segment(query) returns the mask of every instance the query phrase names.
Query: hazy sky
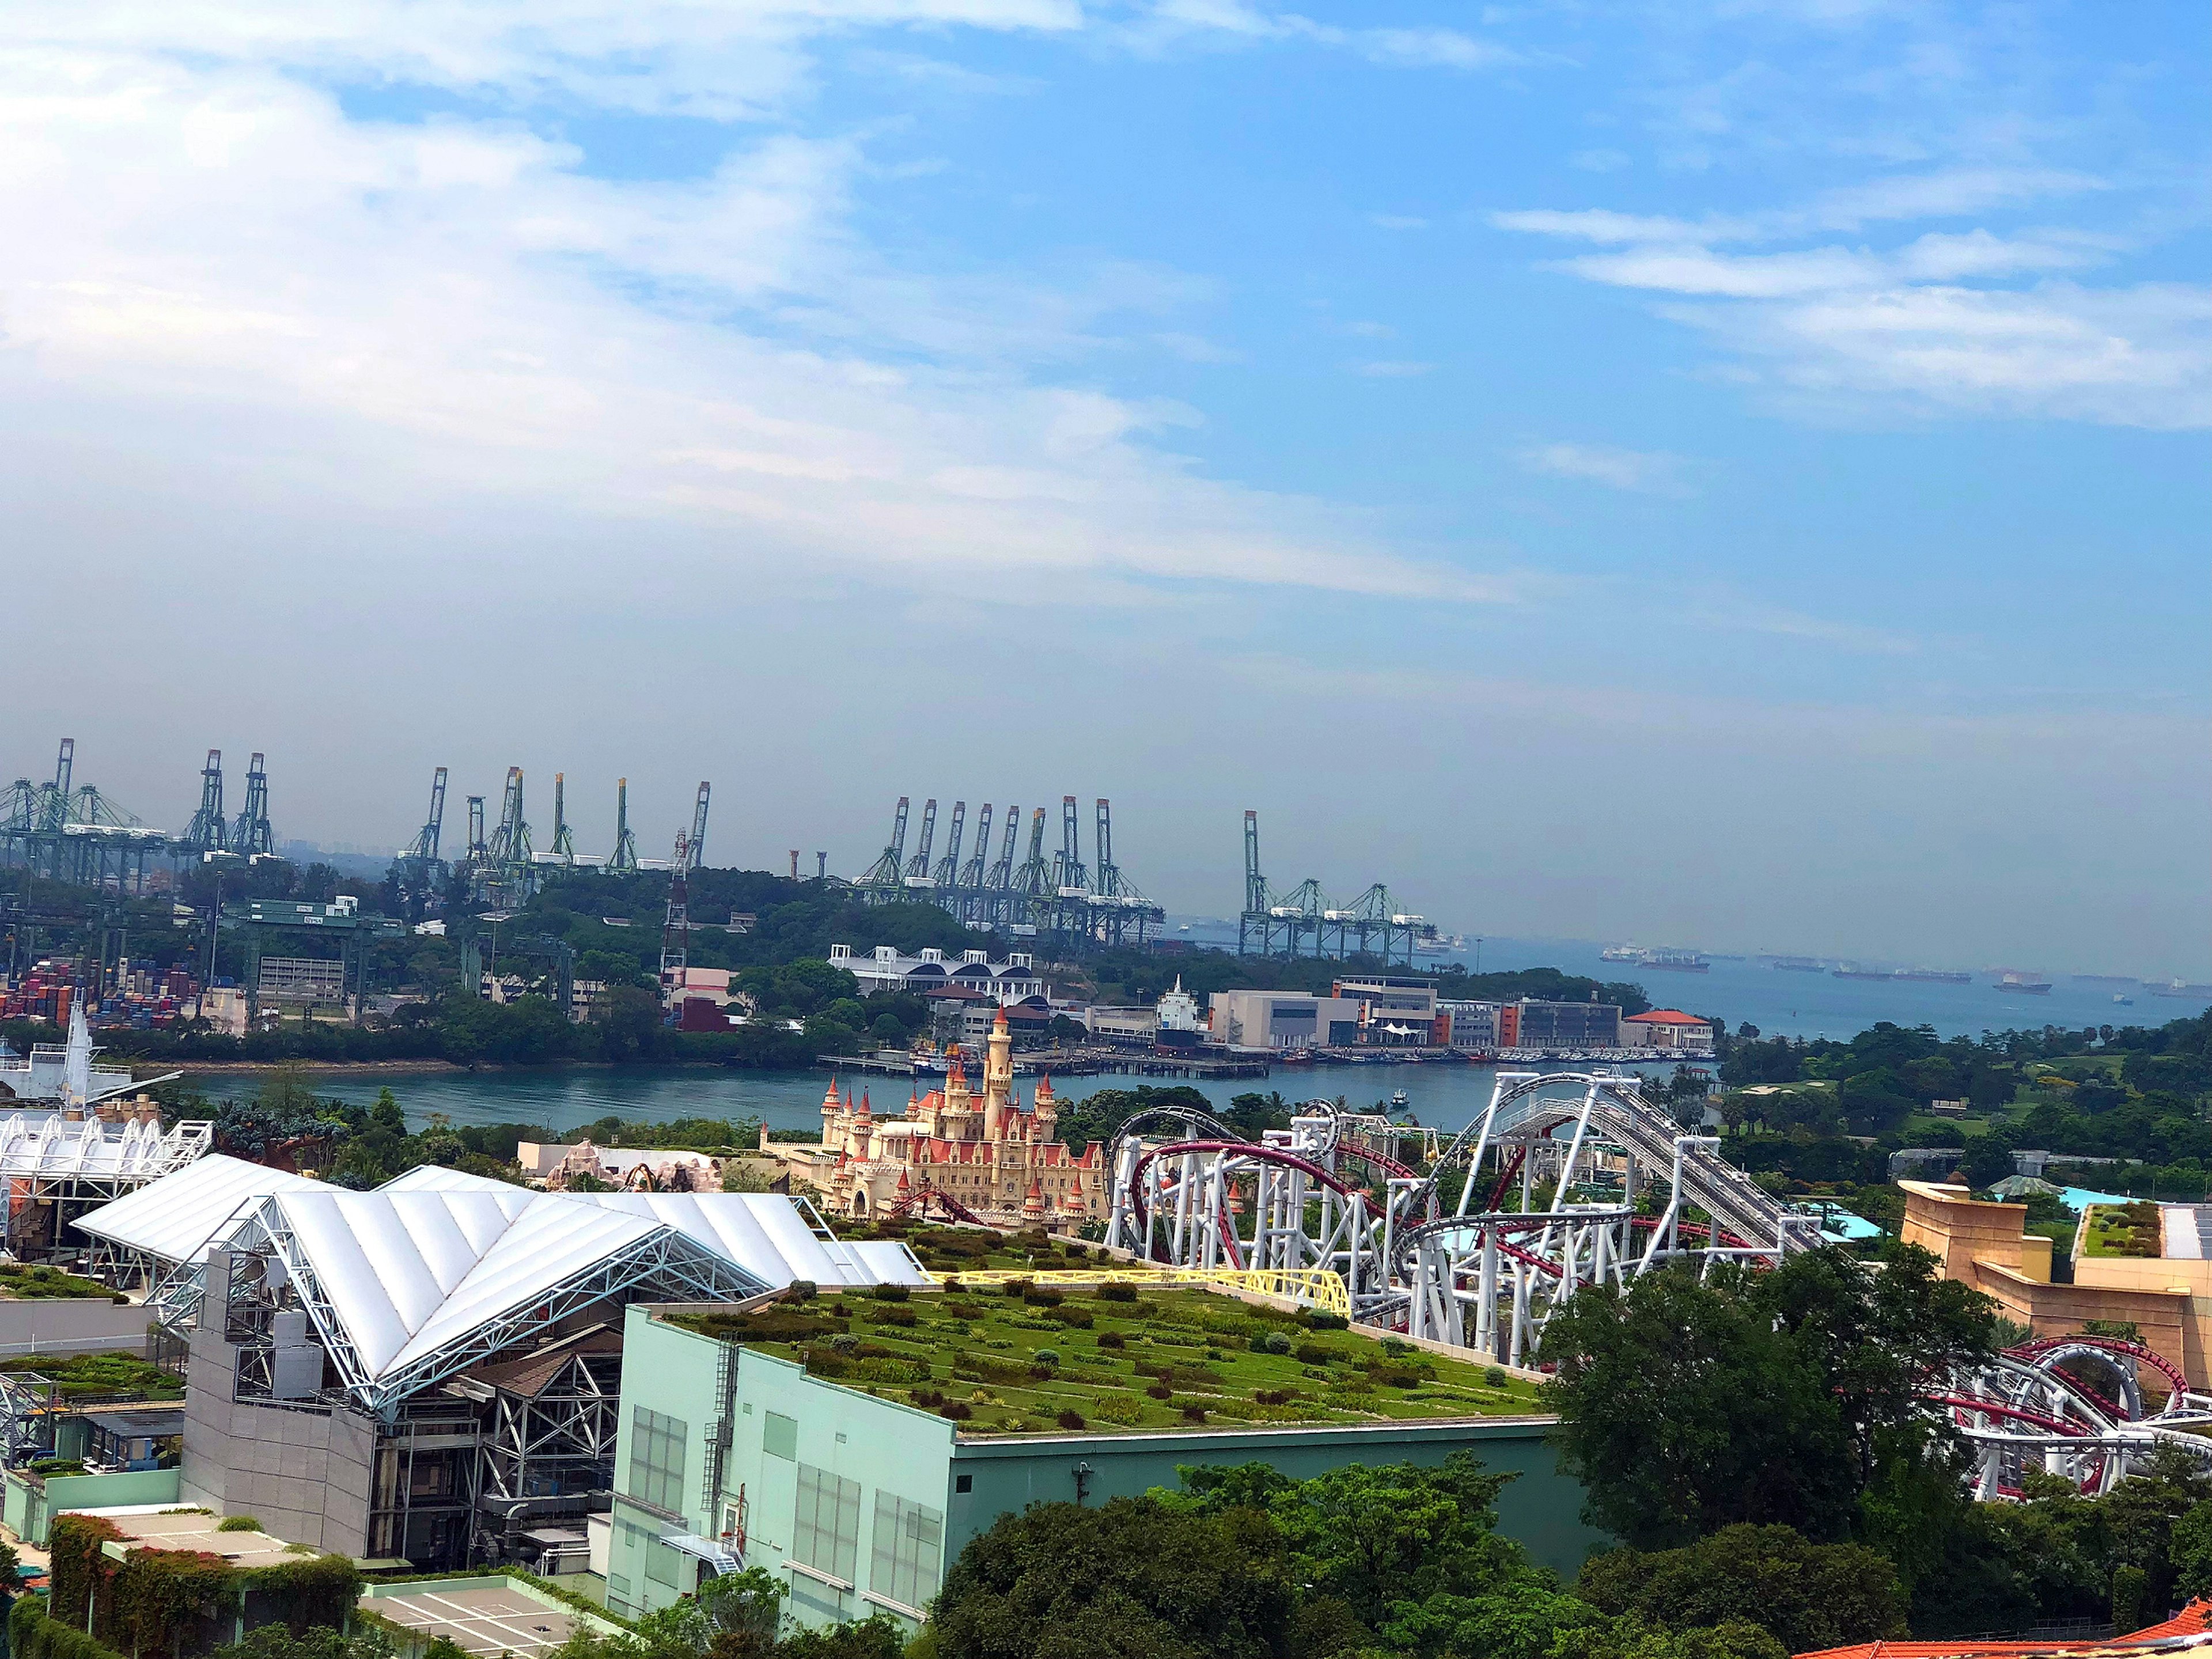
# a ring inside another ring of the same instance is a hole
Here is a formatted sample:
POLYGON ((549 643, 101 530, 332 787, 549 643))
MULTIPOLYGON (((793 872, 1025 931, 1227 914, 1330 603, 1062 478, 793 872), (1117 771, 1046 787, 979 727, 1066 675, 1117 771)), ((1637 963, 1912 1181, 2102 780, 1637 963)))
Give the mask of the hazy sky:
POLYGON ((793 845, 856 872, 886 836, 893 799, 1114 801, 1121 864, 1172 908, 1234 910, 1243 808, 1260 809, 1268 874, 1349 896, 1377 878, 1448 927, 2150 972, 2212 971, 2212 764, 2208 764, 2212 314, 2204 188, 2212 14, 2195 0, 1943 5, 1936 0, 1662 0, 1490 7, 1376 0, 1286 10, 1238 0, 11 0, 0 34, 0 558, 6 575, 0 774, 44 775, 65 731, 88 778, 157 823, 190 816, 203 750, 267 750, 279 836, 392 845, 412 833, 434 763, 495 802, 504 765, 524 764, 541 838, 558 769, 585 848, 605 845, 619 772, 646 851, 665 850, 702 775, 717 787, 710 860, 780 868, 793 845))

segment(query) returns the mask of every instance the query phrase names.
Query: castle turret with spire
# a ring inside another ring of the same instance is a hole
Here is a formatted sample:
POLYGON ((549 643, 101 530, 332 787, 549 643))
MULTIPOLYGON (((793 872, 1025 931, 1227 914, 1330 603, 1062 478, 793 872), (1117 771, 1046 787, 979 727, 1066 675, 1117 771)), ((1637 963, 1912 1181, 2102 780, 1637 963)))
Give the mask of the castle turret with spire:
POLYGON ((869 1214, 929 1208, 933 1194, 951 1202, 936 1207, 1005 1224, 1067 1224, 1103 1218, 1103 1147, 1093 1141, 1079 1152, 1057 1140, 1059 1103, 1048 1077, 1041 1077, 1026 1110, 1016 1089, 1012 1035, 1002 1011, 988 1034, 982 1060, 981 1099, 969 1081, 969 1059, 956 1046, 948 1050, 945 1085, 909 1101, 899 1117, 875 1117, 862 1091, 858 1100, 833 1079, 822 1104, 823 1139, 818 1148, 791 1148, 790 1164, 795 1182, 813 1188, 839 1213, 869 1214))

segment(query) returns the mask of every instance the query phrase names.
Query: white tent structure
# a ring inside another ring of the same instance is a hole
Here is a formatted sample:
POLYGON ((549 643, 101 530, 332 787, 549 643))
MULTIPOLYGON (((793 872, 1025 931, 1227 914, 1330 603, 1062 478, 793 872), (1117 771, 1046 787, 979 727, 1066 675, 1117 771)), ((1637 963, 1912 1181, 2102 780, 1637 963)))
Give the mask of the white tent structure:
POLYGON ((189 1121, 166 1129, 158 1121, 133 1117, 122 1121, 48 1111, 10 1113, 0 1119, 0 1237, 12 1253, 40 1252, 64 1243, 62 1228, 89 1206, 100 1206, 187 1166, 204 1155, 212 1145, 212 1124, 189 1121))
POLYGON ((306 1176, 216 1152, 146 1184, 76 1219, 75 1227, 92 1237, 91 1267, 118 1285, 150 1285, 204 1258, 210 1241, 246 1201, 279 1191, 321 1189, 324 1184, 306 1176))
POLYGON ((114 1196, 181 1169, 205 1153, 211 1144, 213 1125, 190 1120, 168 1129, 151 1121, 106 1121, 94 1115, 74 1120, 58 1112, 15 1112, 0 1118, 0 1177, 47 1184, 70 1182, 82 1196, 114 1196))
POLYGON ((640 1299, 720 1302, 744 1299, 804 1279, 829 1284, 927 1283, 927 1275, 903 1244, 841 1244, 810 1211, 781 1194, 552 1194, 465 1176, 462 1184, 357 1193, 326 1188, 283 1189, 246 1200, 205 1243, 202 1263, 182 1265, 154 1297, 158 1319, 173 1331, 188 1322, 209 1293, 202 1283, 224 1262, 226 1306, 237 1295, 239 1258, 260 1259, 257 1295, 270 1313, 289 1307, 301 1310, 352 1401, 387 1420, 408 1397, 495 1354, 528 1341, 593 1304, 640 1299))

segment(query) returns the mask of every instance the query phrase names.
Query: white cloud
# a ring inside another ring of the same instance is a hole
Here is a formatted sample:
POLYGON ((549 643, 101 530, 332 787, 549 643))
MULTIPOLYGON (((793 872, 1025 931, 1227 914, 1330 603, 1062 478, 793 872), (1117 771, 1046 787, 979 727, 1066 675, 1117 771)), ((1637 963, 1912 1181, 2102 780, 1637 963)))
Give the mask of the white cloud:
POLYGON ((105 397, 158 447, 228 473, 241 433, 331 486, 413 502, 429 537, 453 491, 718 539, 726 572, 796 560, 926 587, 988 570, 1177 583, 1279 584, 1340 592, 1487 602, 1496 584, 1380 547, 1363 522, 1316 502, 1210 482, 1158 444, 1193 414, 1033 379, 1037 368, 1088 351, 1101 318, 1169 314, 1201 290, 1176 273, 1107 264, 1055 290, 998 278, 944 283, 887 270, 848 228, 848 183, 866 156, 855 142, 769 138, 695 184, 619 182, 580 175, 573 151, 499 122, 382 125, 347 119, 331 98, 273 69, 51 46, 15 52, 0 70, 0 207, 14 249, 0 287, 0 382, 18 410, 105 397))
POLYGON ((1492 216, 1499 229, 1605 247, 1560 261, 1553 267, 1595 283, 1669 297, 1661 314, 1694 325, 1731 349, 1737 377, 1808 397, 1967 414, 2068 418, 2160 428, 2212 425, 2212 306, 2199 291, 2157 282, 2093 289, 2052 276, 2110 263, 2129 249, 2126 240, 2071 228, 1930 230, 1889 246, 1781 246, 1822 230, 1938 219, 2099 189, 2098 179, 2055 169, 1954 168, 1889 178, 1822 196, 1811 208, 1699 221, 1592 210, 1525 210, 1492 216))
POLYGON ((1687 494, 1680 477, 1684 464, 1680 457, 1662 452, 1646 452, 1567 442, 1557 442, 1523 449, 1516 458, 1525 469, 1556 477, 1597 483, 1621 490, 1680 495, 1687 494))

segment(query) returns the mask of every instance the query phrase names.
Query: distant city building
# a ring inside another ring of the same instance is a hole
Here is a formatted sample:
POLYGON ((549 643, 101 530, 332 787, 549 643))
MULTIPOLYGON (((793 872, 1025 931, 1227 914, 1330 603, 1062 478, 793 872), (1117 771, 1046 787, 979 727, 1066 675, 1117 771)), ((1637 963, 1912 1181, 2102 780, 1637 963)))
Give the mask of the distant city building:
POLYGON ((848 945, 830 945, 830 961, 855 975, 862 997, 881 991, 925 993, 942 986, 960 985, 985 993, 1003 1004, 1044 995, 1044 985, 1030 953, 1013 952, 1002 963, 993 963, 983 951, 963 951, 957 961, 949 961, 941 948, 927 947, 916 956, 904 956, 890 946, 877 946, 869 956, 856 955, 848 945))
POLYGON ((1085 1013, 1085 1023, 1093 1039, 1122 1047, 1147 1048, 1153 1044, 1161 1024, 1157 1008, 1139 1006, 1093 1006, 1085 1013))
POLYGON ((1714 1035, 1711 1021, 1670 1008, 1625 1017, 1620 1022, 1622 1039, 1626 1046, 1670 1049, 1706 1049, 1713 1047, 1714 1035))
POLYGON ((1493 1001, 1454 1000, 1439 1001, 1437 1013, 1444 1024, 1445 1046, 1460 1050, 1490 1053, 1503 1046, 1499 1039, 1501 1004, 1493 1001))
POLYGON ((1510 1006, 1510 1018, 1501 1019, 1501 1048, 1577 1050, 1624 1047, 1621 1012, 1619 1006, 1590 1002, 1560 1002, 1523 1000, 1510 1006))
POLYGON ((1435 985, 1429 981, 1391 978, 1358 978, 1336 981, 1330 994, 1234 989, 1214 994, 1210 1000, 1209 1018, 1213 1042, 1238 1050, 1257 1052, 1322 1047, 1426 1047, 1440 1043, 1435 985))

